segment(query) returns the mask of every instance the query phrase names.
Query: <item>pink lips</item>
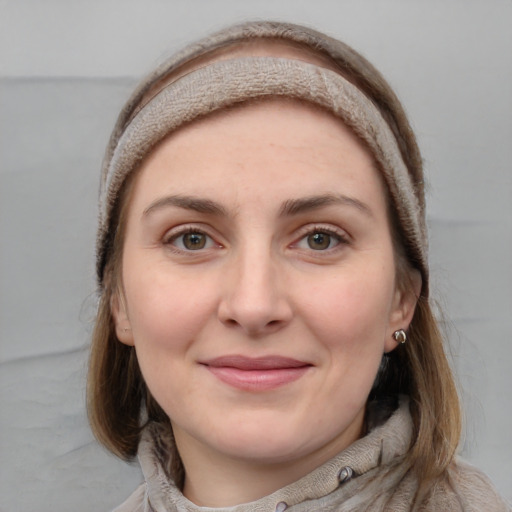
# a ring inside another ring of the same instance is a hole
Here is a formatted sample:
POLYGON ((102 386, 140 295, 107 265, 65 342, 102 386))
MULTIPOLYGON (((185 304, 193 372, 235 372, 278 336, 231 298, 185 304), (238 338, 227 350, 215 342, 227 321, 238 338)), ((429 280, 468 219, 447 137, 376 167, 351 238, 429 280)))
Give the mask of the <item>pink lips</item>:
POLYGON ((276 388, 292 382, 303 376, 312 366, 310 363, 280 356, 271 356, 256 358, 250 358, 238 355, 229 355, 201 362, 210 372, 223 382, 233 387, 248 391, 264 391, 276 388))

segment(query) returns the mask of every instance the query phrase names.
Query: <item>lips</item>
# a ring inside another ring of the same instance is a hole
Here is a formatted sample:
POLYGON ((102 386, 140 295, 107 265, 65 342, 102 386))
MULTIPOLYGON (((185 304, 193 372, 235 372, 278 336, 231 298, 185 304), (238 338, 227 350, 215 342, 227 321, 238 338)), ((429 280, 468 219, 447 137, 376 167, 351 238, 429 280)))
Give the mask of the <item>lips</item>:
POLYGON ((201 362, 215 377, 224 383, 235 388, 247 391, 264 391, 274 389, 296 381, 306 374, 313 367, 310 363, 290 358, 279 356, 271 356, 255 358, 250 358, 239 355, 228 355, 201 362))

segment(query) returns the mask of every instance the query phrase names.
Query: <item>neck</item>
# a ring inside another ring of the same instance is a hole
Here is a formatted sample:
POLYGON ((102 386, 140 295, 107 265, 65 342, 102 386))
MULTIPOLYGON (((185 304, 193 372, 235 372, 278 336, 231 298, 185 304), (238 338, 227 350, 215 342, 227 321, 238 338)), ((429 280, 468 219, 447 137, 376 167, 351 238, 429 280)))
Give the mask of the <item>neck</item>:
POLYGON ((363 415, 361 421, 354 424, 340 436, 316 450, 300 457, 292 457, 282 462, 271 462, 248 460, 241 457, 234 457, 215 451, 191 438, 178 428, 174 427, 175 438, 185 469, 184 496, 198 506, 215 507, 229 507, 258 500, 300 479, 336 455, 360 437, 363 423, 363 415))
POLYGON ((257 500, 276 491, 298 479, 302 476, 291 468, 277 468, 272 465, 252 465, 237 461, 231 460, 229 465, 213 468, 209 467, 207 471, 198 464, 188 464, 186 471, 186 475, 183 493, 187 498, 198 506, 217 507, 228 507, 257 500))

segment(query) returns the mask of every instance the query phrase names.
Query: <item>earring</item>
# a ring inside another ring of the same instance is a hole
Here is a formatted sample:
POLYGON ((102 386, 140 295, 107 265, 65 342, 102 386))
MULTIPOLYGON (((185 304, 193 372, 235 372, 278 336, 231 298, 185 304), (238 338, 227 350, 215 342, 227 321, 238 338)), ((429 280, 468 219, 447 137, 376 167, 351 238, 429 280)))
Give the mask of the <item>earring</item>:
POLYGON ((407 340, 407 336, 404 330, 403 329, 399 329, 393 333, 393 338, 397 343, 401 344, 405 344, 407 340))

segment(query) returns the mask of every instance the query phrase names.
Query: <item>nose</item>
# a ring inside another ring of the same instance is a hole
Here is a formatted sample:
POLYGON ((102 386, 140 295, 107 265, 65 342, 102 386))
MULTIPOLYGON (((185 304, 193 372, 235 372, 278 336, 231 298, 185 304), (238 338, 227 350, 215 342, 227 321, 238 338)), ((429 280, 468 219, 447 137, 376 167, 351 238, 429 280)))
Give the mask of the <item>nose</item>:
POLYGON ((240 329, 251 337, 260 337, 278 331, 290 322, 293 312, 283 273, 278 264, 269 252, 248 249, 231 260, 223 279, 222 287, 223 291, 218 310, 219 320, 227 326, 240 329))

